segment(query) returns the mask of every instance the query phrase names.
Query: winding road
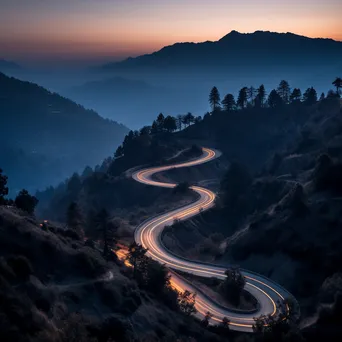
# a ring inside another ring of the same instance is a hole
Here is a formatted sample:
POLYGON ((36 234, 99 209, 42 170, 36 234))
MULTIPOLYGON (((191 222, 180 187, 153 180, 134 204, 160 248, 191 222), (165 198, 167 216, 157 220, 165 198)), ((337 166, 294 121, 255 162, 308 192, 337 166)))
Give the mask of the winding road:
MULTIPOLYGON (((184 220, 199 214, 202 211, 209 209, 214 205, 215 195, 212 191, 198 186, 191 186, 191 189, 199 195, 199 199, 191 204, 182 207, 154 217, 142 223, 135 231, 135 241, 148 249, 148 256, 161 263, 166 265, 170 270, 180 271, 204 277, 215 277, 221 279, 226 278, 224 273, 228 266, 215 265, 192 261, 183 258, 174 254, 165 247, 162 243, 161 235, 164 227, 172 225, 175 219, 184 220)), ((172 286, 181 291, 188 290, 192 292, 197 292, 196 302, 197 316, 201 319, 208 311, 213 315, 212 319, 212 323, 222 322, 223 317, 227 317, 230 321, 230 329, 240 331, 251 332, 255 317, 262 315, 277 315, 278 310, 277 302, 283 303, 285 299, 292 297, 285 289, 271 280, 258 274, 245 270, 241 270, 246 280, 245 290, 252 294, 258 300, 258 308, 252 311, 248 311, 229 309, 213 301, 204 294, 200 292, 180 276, 173 272, 171 278, 172 286)), ((189 167, 205 163, 213 160, 221 155, 219 151, 207 148, 203 148, 203 153, 199 158, 186 162, 178 164, 159 167, 154 167, 137 171, 132 176, 136 181, 153 186, 157 186, 167 188, 173 188, 177 184, 169 183, 165 183, 153 180, 153 174, 175 168, 180 168, 189 167)), ((284 309, 289 307, 283 305, 284 309)))

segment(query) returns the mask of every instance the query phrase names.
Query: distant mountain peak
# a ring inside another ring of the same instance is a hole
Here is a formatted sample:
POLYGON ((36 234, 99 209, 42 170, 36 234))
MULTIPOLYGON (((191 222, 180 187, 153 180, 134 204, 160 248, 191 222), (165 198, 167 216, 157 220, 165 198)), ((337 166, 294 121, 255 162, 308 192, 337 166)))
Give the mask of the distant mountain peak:
POLYGON ((233 30, 226 35, 222 37, 219 41, 221 41, 234 37, 238 37, 242 35, 243 34, 235 30, 233 30))
POLYGON ((340 65, 340 58, 342 47, 342 42, 335 41, 331 39, 311 38, 288 32, 284 33, 265 31, 260 30, 250 33, 241 33, 235 30, 233 30, 217 41, 194 43, 176 43, 172 45, 164 47, 158 51, 119 62, 106 64, 102 69, 118 69, 127 70, 131 68, 138 69, 152 68, 165 70, 169 68, 198 68, 219 66, 227 68, 234 65, 249 65, 251 62, 250 56, 253 56, 253 61, 255 65, 294 65, 313 65, 317 66, 326 65, 340 65))

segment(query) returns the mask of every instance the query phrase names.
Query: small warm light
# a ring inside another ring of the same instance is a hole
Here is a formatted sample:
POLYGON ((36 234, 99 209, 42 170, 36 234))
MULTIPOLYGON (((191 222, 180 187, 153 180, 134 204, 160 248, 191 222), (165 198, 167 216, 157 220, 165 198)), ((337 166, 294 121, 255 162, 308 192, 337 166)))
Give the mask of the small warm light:
POLYGON ((127 260, 128 252, 129 254, 127 247, 123 245, 119 245, 119 244, 117 245, 122 247, 117 250, 112 250, 117 256, 119 260, 123 261, 126 266, 128 267, 132 267, 131 263, 127 260))

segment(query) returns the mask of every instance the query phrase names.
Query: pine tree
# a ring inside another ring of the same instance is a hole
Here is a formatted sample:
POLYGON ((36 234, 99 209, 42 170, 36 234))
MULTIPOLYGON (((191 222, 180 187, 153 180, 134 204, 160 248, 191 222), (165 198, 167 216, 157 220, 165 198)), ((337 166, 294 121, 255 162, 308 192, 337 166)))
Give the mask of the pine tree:
POLYGON ((152 124, 151 131, 152 134, 154 134, 158 133, 158 125, 156 121, 154 120, 152 124))
POLYGON ((3 198, 8 195, 9 190, 7 186, 7 183, 8 177, 2 174, 3 171, 0 167, 0 205, 1 205, 5 204, 6 200, 3 198))
POLYGON ((182 131, 183 117, 182 115, 181 115, 177 115, 176 122, 177 129, 180 131, 181 129, 182 131))
POLYGON ((289 103, 291 90, 288 82, 284 80, 282 80, 279 85, 277 91, 284 103, 287 104, 289 103))
POLYGON ((282 99, 276 90, 272 90, 270 94, 269 95, 268 100, 268 104, 271 108, 275 108, 281 106, 283 104, 283 100, 282 99))
POLYGON ((124 151, 122 145, 118 146, 118 147, 114 155, 115 158, 118 158, 123 156, 124 155, 124 151))
POLYGON ((317 101, 317 94, 316 90, 312 87, 309 87, 305 92, 303 96, 304 102, 304 103, 308 105, 312 105, 316 103, 317 101))
POLYGON ((234 97, 232 94, 227 94, 224 98, 222 102, 223 108, 226 111, 230 111, 234 110, 234 109, 236 105, 234 97))
POLYGON ((213 112, 220 109, 220 95, 218 89, 215 87, 213 87, 210 93, 209 98, 209 102, 212 108, 212 110, 213 112))
POLYGON ((139 270, 141 274, 143 271, 143 267, 145 267, 147 262, 146 255, 147 251, 144 247, 140 245, 135 242, 133 242, 129 247, 129 251, 127 257, 127 259, 131 265, 132 265, 134 274, 134 278, 137 279, 139 270))
POLYGON ((118 227, 115 223, 111 222, 110 221, 109 214, 106 209, 102 209, 95 217, 94 220, 97 227, 97 230, 101 233, 103 242, 103 256, 107 258, 112 254, 111 250, 115 248, 116 241, 115 236, 116 230, 117 232, 118 227))
POLYGON ((158 129, 159 132, 163 131, 164 126, 164 122, 165 118, 163 114, 161 112, 158 116, 156 121, 158 129))
POLYGON ((252 86, 248 88, 247 89, 247 95, 249 102, 253 107, 255 102, 256 89, 252 86))
POLYGON ((183 293, 179 294, 178 301, 180 310, 186 315, 189 316, 192 314, 195 314, 197 311, 196 307, 195 309, 196 298, 196 294, 194 294, 190 292, 187 290, 186 289, 183 293))
POLYGON ((66 221, 69 229, 75 230, 80 237, 80 238, 84 238, 84 232, 82 226, 84 223, 84 219, 80 209, 77 203, 76 202, 72 202, 69 206, 67 210, 66 221))
POLYGON ((176 130, 177 129, 176 120, 175 118, 171 116, 167 116, 164 120, 163 128, 168 132, 172 132, 176 130))
POLYGON ((151 131, 151 126, 144 126, 140 129, 139 134, 139 136, 146 136, 150 135, 151 131))
POLYGON ((261 107, 263 107, 265 102, 266 95, 266 91, 264 86, 262 83, 257 90, 256 103, 256 104, 261 107))
POLYGON ((336 88, 336 92, 339 96, 340 94, 340 90, 342 87, 342 78, 338 77, 336 77, 336 78, 332 83, 336 88))
POLYGON ((290 96, 290 102, 292 103, 299 102, 301 100, 302 94, 300 89, 298 88, 294 88, 290 96))
POLYGON ((16 207, 23 210, 30 214, 33 214, 36 206, 38 204, 38 200, 35 196, 31 196, 28 192, 28 191, 24 189, 20 191, 18 195, 15 199, 15 203, 16 207))
POLYGON ((191 123, 193 123, 195 118, 194 117, 192 114, 193 113, 188 112, 184 117, 183 115, 183 121, 182 121, 184 125, 188 127, 188 125, 189 127, 191 123))
POLYGON ((244 109, 246 107, 247 101, 247 87, 242 87, 244 88, 240 89, 237 101, 237 106, 238 106, 242 109, 244 109))

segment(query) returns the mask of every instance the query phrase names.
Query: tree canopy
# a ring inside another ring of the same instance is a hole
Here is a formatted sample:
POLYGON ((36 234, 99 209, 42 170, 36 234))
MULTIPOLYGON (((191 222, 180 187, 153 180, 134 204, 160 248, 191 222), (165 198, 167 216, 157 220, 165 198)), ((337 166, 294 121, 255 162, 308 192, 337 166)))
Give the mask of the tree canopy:
POLYGON ((24 190, 21 190, 15 199, 15 204, 17 207, 18 208, 23 210, 30 214, 33 214, 36 206, 38 203, 38 199, 34 196, 30 195, 27 190, 23 189, 24 190))
POLYGON ((212 112, 213 111, 220 109, 220 95, 218 90, 217 87, 213 87, 210 93, 209 98, 209 102, 212 108, 212 112))
POLYGON ((342 87, 342 78, 340 77, 336 77, 336 78, 332 83, 336 88, 336 92, 339 96, 340 94, 340 90, 342 87))
POLYGON ((8 194, 9 188, 8 190, 7 183, 8 177, 5 175, 3 175, 3 171, 0 167, 0 205, 4 203, 4 197, 8 195, 8 194))
POLYGON ((236 104, 235 100, 234 95, 230 94, 227 94, 222 101, 223 109, 226 111, 231 111, 235 109, 236 104))

